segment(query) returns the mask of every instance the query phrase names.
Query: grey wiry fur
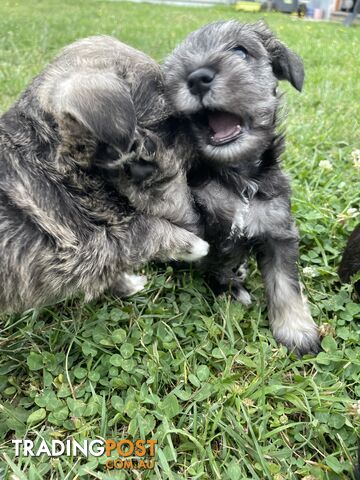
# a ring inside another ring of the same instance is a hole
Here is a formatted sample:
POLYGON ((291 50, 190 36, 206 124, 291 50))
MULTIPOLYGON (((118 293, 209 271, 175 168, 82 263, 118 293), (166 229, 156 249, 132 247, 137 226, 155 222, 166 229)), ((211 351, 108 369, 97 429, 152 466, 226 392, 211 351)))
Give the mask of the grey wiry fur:
POLYGON ((169 112, 164 101, 161 69, 149 57, 109 37, 93 37, 68 46, 32 83, 10 110, 0 118, 0 311, 20 310, 60 299, 76 293, 84 293, 87 300, 96 297, 108 288, 122 295, 130 294, 144 287, 145 278, 132 275, 133 268, 153 259, 176 259, 195 260, 207 254, 207 243, 181 227, 195 228, 197 220, 187 188, 180 158, 175 155, 174 149, 166 148, 161 124, 169 119, 169 112), (156 157, 158 169, 149 171, 154 185, 146 184, 148 171, 136 172, 137 162, 147 163, 156 157), (175 201, 171 204, 167 201, 168 191, 175 201))
POLYGON ((206 239, 211 245, 210 255, 203 264, 217 289, 231 289, 233 296, 246 304, 251 301, 237 270, 251 250, 256 253, 267 291, 269 316, 272 330, 276 339, 298 353, 317 352, 319 348, 318 330, 301 295, 296 263, 298 258, 298 236, 290 211, 290 192, 289 181, 280 168, 279 158, 283 148, 284 138, 276 133, 276 123, 279 98, 277 91, 277 79, 287 79, 296 89, 301 90, 304 77, 302 60, 277 39, 263 23, 241 24, 235 21, 224 21, 207 25, 191 34, 167 59, 164 66, 166 88, 170 101, 191 132, 195 146, 190 162, 191 166, 188 176, 194 196, 205 221, 206 239))

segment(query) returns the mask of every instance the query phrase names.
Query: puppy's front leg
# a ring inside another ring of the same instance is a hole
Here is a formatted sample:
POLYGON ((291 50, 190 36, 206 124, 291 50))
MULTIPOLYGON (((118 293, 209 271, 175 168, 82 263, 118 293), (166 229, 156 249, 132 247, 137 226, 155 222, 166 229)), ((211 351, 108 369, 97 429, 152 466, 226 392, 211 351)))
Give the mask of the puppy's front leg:
POLYGON ((186 261, 190 262, 199 260, 208 254, 209 244, 194 234, 162 218, 141 214, 137 214, 128 225, 126 231, 121 228, 119 232, 113 231, 113 235, 121 238, 121 246, 123 259, 128 262, 129 268, 138 265, 142 265, 152 260, 169 261, 167 260, 186 261))
POLYGON ((271 328, 275 339, 300 355, 308 353, 318 354, 320 347, 318 330, 304 301, 301 292, 297 269, 298 251, 298 244, 297 237, 289 231, 289 238, 268 238, 258 247, 257 258, 265 284, 268 300, 268 309, 271 328))
POLYGON ((135 213, 133 216, 105 229, 99 229, 77 247, 76 254, 68 249, 57 252, 49 251, 45 257, 43 251, 39 251, 40 260, 33 261, 38 267, 35 277, 40 278, 42 282, 41 286, 30 292, 28 304, 31 305, 47 303, 48 299, 54 299, 68 297, 79 292, 84 293, 86 302, 96 298, 108 289, 119 296, 129 296, 143 289, 146 282, 146 277, 132 274, 133 269, 141 266, 152 260, 173 260, 196 261, 207 255, 209 247, 208 243, 191 233, 163 219, 135 213))
POLYGON ((135 142, 130 152, 122 156, 123 164, 117 176, 113 174, 110 180, 118 190, 128 198, 130 202, 137 210, 152 216, 162 217, 179 226, 196 234, 201 234, 200 216, 196 211, 183 166, 184 162, 181 156, 172 148, 165 146, 160 138, 151 131, 137 129, 138 138, 135 142))

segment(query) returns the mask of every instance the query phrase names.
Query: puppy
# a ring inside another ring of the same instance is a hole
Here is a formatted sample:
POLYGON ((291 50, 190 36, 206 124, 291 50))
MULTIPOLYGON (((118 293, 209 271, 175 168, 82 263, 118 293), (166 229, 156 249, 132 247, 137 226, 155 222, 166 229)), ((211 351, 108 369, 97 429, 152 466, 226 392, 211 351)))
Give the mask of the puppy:
POLYGON ((250 252, 255 253, 266 287, 270 325, 275 338, 299 355, 319 352, 318 330, 302 297, 297 271, 298 251, 298 235, 290 210, 290 188, 288 179, 281 170, 280 156, 284 148, 284 136, 276 132, 279 103, 278 80, 288 80, 298 91, 302 89, 304 74, 303 64, 300 58, 277 39, 264 23, 244 24, 233 21, 220 21, 205 26, 189 35, 166 60, 164 66, 166 92, 170 102, 186 124, 193 139, 194 149, 190 153, 188 178, 194 196, 205 221, 205 238, 211 245, 210 255, 203 265, 212 283, 219 290, 230 290, 233 296, 245 304, 250 304, 250 296, 243 286, 242 266, 250 252))
POLYGON ((142 53, 109 37, 94 37, 71 44, 35 79, 18 100, 0 119, 0 306, 2 312, 18 311, 60 300, 74 294, 83 293, 87 301, 110 289, 118 295, 129 295, 143 288, 146 279, 132 274, 133 269, 153 259, 175 259, 193 261, 207 254, 208 244, 181 226, 188 224, 194 227, 197 221, 180 160, 171 149, 165 148, 166 135, 161 136, 161 124, 168 121, 169 113, 163 95, 163 79, 161 71, 155 62, 142 53), (137 163, 156 158, 158 168, 150 173, 136 172, 137 163), (176 199, 177 207, 166 202, 167 188, 176 199), (155 184, 153 190, 149 181, 150 175, 155 184), (148 178, 145 194, 142 188, 148 178))
MULTIPOLYGON (((348 241, 340 264, 338 273, 340 278, 342 282, 346 283, 350 281, 351 277, 360 271, 360 225, 358 225, 352 233, 348 241)), ((354 286, 358 296, 360 299, 360 281, 357 281, 354 286)))

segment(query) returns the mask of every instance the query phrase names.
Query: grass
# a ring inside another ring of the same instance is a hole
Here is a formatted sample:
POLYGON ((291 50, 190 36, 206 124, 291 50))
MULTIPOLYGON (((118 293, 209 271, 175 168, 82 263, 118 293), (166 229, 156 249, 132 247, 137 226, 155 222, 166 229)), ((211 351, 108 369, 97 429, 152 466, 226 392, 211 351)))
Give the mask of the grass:
MULTIPOLYGON (((145 292, 121 303, 109 298, 87 305, 78 300, 0 320, 0 479, 146 479, 287 480, 350 479, 360 421, 360 332, 359 327, 360 305, 353 300, 351 286, 339 287, 336 270, 348 234, 358 221, 360 184, 359 143, 360 96, 358 43, 359 27, 345 29, 339 24, 305 22, 284 15, 264 14, 268 23, 284 41, 303 56, 308 79, 302 95, 283 84, 288 106, 288 146, 283 162, 293 181, 293 208, 301 234, 301 272, 313 313, 324 334, 323 351, 315 358, 297 359, 276 344, 268 330, 263 288, 255 270, 248 281, 255 302, 249 311, 225 298, 215 299, 195 272, 151 269, 151 281, 145 292), (76 439, 104 437, 154 438, 158 440, 154 470, 106 473, 103 458, 15 457, 11 439, 26 437, 35 440, 71 437, 76 439)), ((229 7, 189 8, 83 0, 73 1, 1 0, 0 11, 0 110, 4 111, 59 48, 80 37, 95 34, 111 34, 160 60, 190 31, 211 20, 236 17, 248 22, 260 17, 256 14, 238 14, 229 7)))

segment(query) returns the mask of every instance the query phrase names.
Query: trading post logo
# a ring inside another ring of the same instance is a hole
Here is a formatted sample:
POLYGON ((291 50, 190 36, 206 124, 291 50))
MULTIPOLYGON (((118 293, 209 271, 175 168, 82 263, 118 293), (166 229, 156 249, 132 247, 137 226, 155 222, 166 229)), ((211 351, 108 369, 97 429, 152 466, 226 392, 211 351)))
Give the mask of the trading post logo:
POLYGON ((105 468, 109 470, 118 469, 153 469, 155 465, 154 459, 155 453, 155 446, 158 440, 146 440, 138 439, 133 442, 132 440, 124 439, 117 442, 114 440, 106 440, 105 454, 108 458, 115 450, 119 456, 119 458, 109 458, 105 464, 105 468), (136 458, 128 458, 133 456, 136 458))
POLYGON ((31 439, 12 440, 15 447, 15 456, 36 457, 43 455, 50 457, 72 456, 73 457, 99 457, 103 456, 107 457, 104 466, 105 470, 124 469, 153 469, 155 465, 155 447, 158 440, 148 439, 138 439, 134 440, 126 439, 117 440, 113 439, 101 439, 91 440, 85 439, 81 443, 73 439, 60 440, 54 439, 47 443, 43 440, 35 445, 31 439))

